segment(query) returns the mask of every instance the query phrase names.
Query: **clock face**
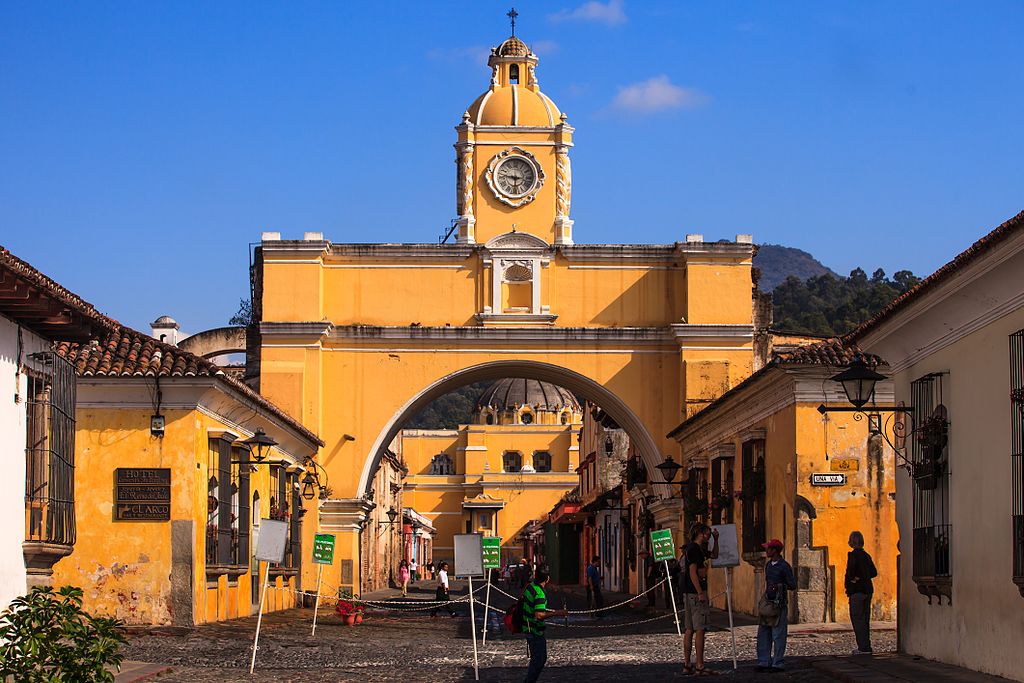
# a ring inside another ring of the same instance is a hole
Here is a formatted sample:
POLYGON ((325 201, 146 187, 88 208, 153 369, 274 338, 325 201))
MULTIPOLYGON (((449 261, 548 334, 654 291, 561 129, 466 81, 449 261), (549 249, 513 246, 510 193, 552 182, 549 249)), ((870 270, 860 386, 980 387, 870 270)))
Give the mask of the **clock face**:
POLYGON ((522 156, 510 156, 501 162, 496 169, 495 178, 497 187, 504 193, 512 197, 522 197, 531 191, 536 184, 537 176, 535 168, 531 162, 522 156))

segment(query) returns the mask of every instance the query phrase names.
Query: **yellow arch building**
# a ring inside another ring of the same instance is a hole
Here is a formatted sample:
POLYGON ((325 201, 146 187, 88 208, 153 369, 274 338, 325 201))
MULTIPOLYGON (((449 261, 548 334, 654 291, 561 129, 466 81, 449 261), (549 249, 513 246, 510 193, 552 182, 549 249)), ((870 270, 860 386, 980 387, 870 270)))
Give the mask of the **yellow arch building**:
POLYGON ((524 376, 566 387, 582 400, 595 401, 629 433, 651 472, 666 454, 679 455, 679 444, 663 436, 682 420, 752 373, 755 332, 752 237, 738 234, 735 241, 706 242, 696 234, 672 244, 577 244, 571 214, 573 129, 562 111, 538 87, 536 54, 514 36, 490 53, 490 84, 458 118, 455 157, 457 168, 457 236, 452 244, 338 244, 310 232, 301 240, 283 240, 279 233, 265 233, 256 253, 254 310, 260 321, 260 390, 322 437, 326 444, 321 459, 329 473, 332 497, 320 506, 320 528, 338 535, 338 561, 325 581, 350 589, 359 585, 359 530, 373 504, 368 495, 380 457, 408 419, 433 399, 467 382, 524 376))
POLYGON ((429 518, 436 532, 433 545, 433 560, 452 559, 454 534, 479 533, 503 538, 503 561, 517 558, 524 552, 515 539, 527 530, 530 522, 544 514, 578 483, 579 447, 578 432, 583 422, 582 408, 572 393, 549 383, 523 378, 503 378, 485 389, 476 405, 472 422, 452 430, 403 429, 398 450, 410 472, 404 482, 404 504, 429 518))

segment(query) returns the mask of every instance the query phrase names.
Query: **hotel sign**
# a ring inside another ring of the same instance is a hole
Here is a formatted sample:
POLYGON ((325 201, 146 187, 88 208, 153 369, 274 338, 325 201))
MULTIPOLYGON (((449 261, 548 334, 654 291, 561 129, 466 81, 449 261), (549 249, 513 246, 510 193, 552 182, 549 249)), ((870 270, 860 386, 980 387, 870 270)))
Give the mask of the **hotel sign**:
POLYGON ((116 468, 115 473, 115 521, 168 521, 170 517, 170 496, 171 473, 169 468, 116 468))

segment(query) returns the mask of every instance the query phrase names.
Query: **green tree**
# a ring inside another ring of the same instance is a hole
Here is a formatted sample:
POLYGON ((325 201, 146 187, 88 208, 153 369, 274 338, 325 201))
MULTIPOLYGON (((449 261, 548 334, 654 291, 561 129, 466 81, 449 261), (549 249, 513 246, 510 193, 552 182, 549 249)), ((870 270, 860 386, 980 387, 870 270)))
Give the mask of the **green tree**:
POLYGON ((73 683, 112 682, 115 676, 107 667, 119 670, 124 656, 120 650, 126 641, 121 622, 115 619, 92 616, 82 609, 82 589, 66 585, 55 593, 51 587, 36 587, 27 595, 15 599, 0 617, 0 679, 17 681, 21 683, 73 683))

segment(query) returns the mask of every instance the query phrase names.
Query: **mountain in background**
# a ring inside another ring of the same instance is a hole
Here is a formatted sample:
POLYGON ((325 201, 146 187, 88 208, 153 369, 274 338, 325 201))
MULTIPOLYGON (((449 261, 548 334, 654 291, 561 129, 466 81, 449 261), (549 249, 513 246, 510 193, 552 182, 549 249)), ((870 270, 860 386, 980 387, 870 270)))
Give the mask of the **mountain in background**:
POLYGON ((807 252, 796 248, 770 244, 759 245, 757 254, 753 260, 753 265, 761 270, 761 277, 759 286, 762 291, 772 291, 790 276, 794 276, 800 280, 805 281, 810 278, 828 274, 838 278, 836 273, 824 265, 807 252))

